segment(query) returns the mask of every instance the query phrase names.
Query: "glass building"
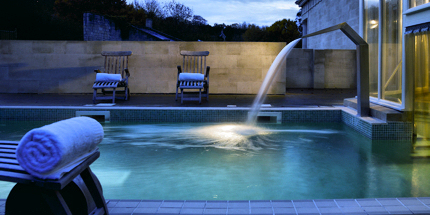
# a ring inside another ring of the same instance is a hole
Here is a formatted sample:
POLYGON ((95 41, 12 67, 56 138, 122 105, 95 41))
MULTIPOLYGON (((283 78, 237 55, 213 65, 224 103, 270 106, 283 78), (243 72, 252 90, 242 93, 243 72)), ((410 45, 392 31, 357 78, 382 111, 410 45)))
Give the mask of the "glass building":
MULTIPOLYGON (((430 139, 430 28, 430 0, 305 0, 297 0, 296 4, 302 7, 302 18, 303 34, 311 33, 346 21, 350 26, 361 35, 369 45, 369 89, 371 102, 400 111, 410 113, 410 120, 414 120, 415 132, 419 138, 430 139)), ((323 41, 328 40, 333 36, 329 35, 315 39, 310 38, 304 42, 304 47, 312 49, 350 49, 354 46, 341 45, 343 38, 336 38, 339 42, 325 46, 315 40, 323 41)))
POLYGON ((413 114, 413 118, 415 126, 415 132, 419 138, 430 138, 430 90, 429 86, 430 80, 430 51, 429 47, 430 37, 430 4, 429 0, 364 0, 361 4, 362 18, 362 29, 361 33, 363 37, 369 44, 370 78, 370 101, 379 104, 403 111, 409 111, 413 114))
POLYGON ((419 138, 430 138, 430 90, 429 86, 430 80, 430 51, 429 47, 430 37, 430 0, 364 0, 361 4, 362 18, 362 29, 361 33, 363 37, 369 44, 370 78, 370 100, 375 103, 390 107, 399 110, 412 112, 415 128, 415 132, 419 138))

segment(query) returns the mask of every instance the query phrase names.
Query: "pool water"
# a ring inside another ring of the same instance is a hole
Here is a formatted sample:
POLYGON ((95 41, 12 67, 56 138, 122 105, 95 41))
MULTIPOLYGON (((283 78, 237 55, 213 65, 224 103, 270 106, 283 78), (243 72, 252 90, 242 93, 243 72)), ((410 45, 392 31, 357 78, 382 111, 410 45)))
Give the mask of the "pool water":
MULTIPOLYGON (((430 159, 412 159, 410 155, 412 151, 411 141, 372 141, 340 123, 287 124, 273 125, 261 124, 254 128, 237 124, 204 124, 200 123, 172 124, 104 123, 105 137, 100 146, 101 157, 90 166, 102 184, 105 198, 110 199, 218 200, 255 200, 361 198, 412 197, 430 196, 430 181, 428 177, 430 170, 430 159)), ((0 122, 0 139, 11 140, 19 140, 29 129, 43 125, 47 122, 31 123, 0 122)), ((0 181, 0 198, 6 198, 13 184, 0 181)))

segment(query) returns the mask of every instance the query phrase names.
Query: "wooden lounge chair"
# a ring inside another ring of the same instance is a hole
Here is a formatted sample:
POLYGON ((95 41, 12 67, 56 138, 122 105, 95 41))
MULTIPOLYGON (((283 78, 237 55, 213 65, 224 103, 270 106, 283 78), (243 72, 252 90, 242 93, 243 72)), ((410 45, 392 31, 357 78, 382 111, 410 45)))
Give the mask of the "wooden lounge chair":
POLYGON ((104 70, 103 72, 99 70, 94 70, 98 74, 93 86, 94 91, 93 96, 93 102, 96 103, 96 100, 112 99, 112 103, 115 103, 115 98, 123 99, 128 100, 130 95, 130 91, 128 87, 128 79, 130 75, 128 68, 128 57, 132 55, 132 51, 106 52, 105 50, 101 55, 105 57, 104 70), (103 96, 97 96, 97 89, 101 89, 103 96), (124 96, 120 97, 116 97, 118 93, 124 93, 124 96), (119 91, 115 89, 119 87, 125 88, 123 90, 119 91), (105 90, 107 89, 113 89, 111 90, 105 90))
POLYGON ((206 57, 210 53, 207 51, 196 51, 198 52, 190 51, 181 51, 180 53, 183 57, 183 63, 182 67, 177 65, 178 70, 176 91, 176 95, 175 100, 179 97, 181 98, 181 105, 184 100, 199 101, 199 105, 201 102, 201 98, 205 96, 208 102, 209 94, 209 75, 210 67, 206 65, 206 57), (195 94, 197 89, 199 97, 185 97, 184 94, 195 94), (184 93, 184 90, 193 90, 190 92, 184 93), (180 89, 180 94, 178 94, 178 89, 180 89))
POLYGON ((32 176, 21 167, 17 161, 15 152, 19 142, 11 141, 0 141, 0 180, 17 183, 11 191, 6 201, 6 214, 71 214, 109 214, 105 199, 104 199, 101 186, 97 178, 92 172, 89 167, 100 155, 99 151, 95 152, 76 167, 58 180, 44 179, 39 179, 32 176))

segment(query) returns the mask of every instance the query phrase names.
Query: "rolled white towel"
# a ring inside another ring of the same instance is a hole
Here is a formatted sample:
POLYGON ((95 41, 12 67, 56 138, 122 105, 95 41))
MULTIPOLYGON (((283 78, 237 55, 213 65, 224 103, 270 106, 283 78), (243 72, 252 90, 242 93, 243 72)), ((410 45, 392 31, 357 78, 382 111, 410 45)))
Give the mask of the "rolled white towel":
POLYGON ((180 73, 179 76, 179 80, 182 81, 203 81, 204 79, 204 75, 199 73, 180 73))
POLYGON ((121 75, 122 74, 115 74, 101 73, 97 73, 96 76, 96 80, 94 81, 99 82, 118 82, 122 80, 121 75))
POLYGON ((58 179, 78 165, 81 161, 89 156, 97 149, 97 145, 101 142, 104 136, 103 128, 99 122, 89 117, 75 117, 73 118, 64 120, 38 128, 33 129, 25 134, 19 143, 16 152, 17 159, 20 166, 32 175, 39 178, 46 179, 58 179))

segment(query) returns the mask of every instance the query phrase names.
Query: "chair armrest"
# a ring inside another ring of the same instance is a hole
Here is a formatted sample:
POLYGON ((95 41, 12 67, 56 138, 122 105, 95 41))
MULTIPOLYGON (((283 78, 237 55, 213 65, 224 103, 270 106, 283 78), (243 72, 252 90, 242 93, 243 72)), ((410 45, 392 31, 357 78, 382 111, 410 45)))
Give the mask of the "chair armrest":
POLYGON ((100 73, 102 72, 98 69, 94 70, 95 73, 100 73))
POLYGON ((127 77, 130 77, 130 74, 128 69, 124 69, 125 73, 127 77))

